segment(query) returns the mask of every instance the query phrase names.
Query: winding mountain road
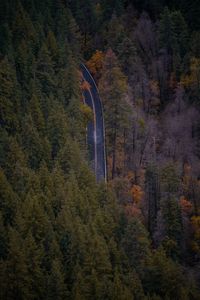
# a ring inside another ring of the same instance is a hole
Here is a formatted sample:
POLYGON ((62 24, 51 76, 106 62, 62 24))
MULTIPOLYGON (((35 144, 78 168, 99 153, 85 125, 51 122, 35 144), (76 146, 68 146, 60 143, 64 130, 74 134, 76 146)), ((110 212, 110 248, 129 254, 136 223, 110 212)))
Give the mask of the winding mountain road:
POLYGON ((87 129, 87 141, 89 152, 89 158, 92 163, 92 167, 95 173, 97 182, 104 180, 106 183, 107 177, 106 166, 105 143, 105 134, 104 125, 103 112, 101 100, 99 94, 98 89, 92 76, 87 68, 84 64, 81 64, 81 70, 83 75, 83 79, 89 84, 90 88, 83 91, 84 100, 87 105, 92 109, 94 118, 93 117, 93 121, 89 122, 87 129))

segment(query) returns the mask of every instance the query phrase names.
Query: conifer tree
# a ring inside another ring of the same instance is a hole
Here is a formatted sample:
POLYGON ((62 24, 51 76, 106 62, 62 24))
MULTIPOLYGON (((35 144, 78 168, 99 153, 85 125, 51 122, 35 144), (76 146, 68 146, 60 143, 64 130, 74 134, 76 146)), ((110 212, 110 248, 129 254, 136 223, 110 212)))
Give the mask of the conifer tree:
POLYGON ((4 173, 3 170, 0 170, 0 209, 2 220, 4 225, 10 225, 13 223, 15 215, 18 202, 18 199, 17 194, 15 194, 4 173))
POLYGON ((4 294, 8 300, 14 298, 18 300, 21 299, 33 299, 33 295, 31 289, 31 285, 29 280, 28 267, 27 269, 25 250, 23 245, 23 241, 21 235, 14 229, 10 227, 9 234, 9 250, 7 258, 7 262, 5 272, 5 277, 6 279, 4 285, 5 291, 4 289, 4 294))
POLYGON ((161 47, 165 47, 169 54, 172 55, 173 51, 173 49, 172 48, 174 43, 173 24, 171 16, 170 10, 166 7, 163 12, 160 22, 159 33, 160 43, 161 47))
POLYGON ((1 126, 10 132, 15 132, 19 125, 19 123, 18 117, 20 117, 20 110, 19 112, 20 106, 18 88, 15 70, 14 66, 9 62, 7 58, 4 58, 4 59, 0 61, 0 87, 1 91, 0 96, 0 108, 1 106, 0 115, 0 122, 1 126))
POLYGON ((44 134, 45 130, 45 123, 44 119, 40 105, 40 102, 38 98, 35 94, 33 94, 30 100, 29 105, 29 112, 31 115, 33 122, 34 125, 41 134, 44 134))
POLYGON ((157 233, 155 234, 163 245, 168 254, 174 259, 177 260, 181 255, 181 249, 182 243, 181 245, 182 235, 182 223, 180 207, 177 200, 177 194, 179 185, 179 181, 174 167, 175 166, 169 165, 162 169, 161 182, 161 194, 160 211, 159 215, 157 219, 157 233))
POLYGON ((108 29, 106 35, 105 33, 107 42, 109 48, 116 50, 117 52, 120 45, 123 41, 125 37, 125 30, 123 26, 117 17, 115 13, 114 13, 108 25, 108 29))
POLYGON ((5 56, 6 55, 11 59, 13 54, 12 41, 12 33, 7 23, 3 23, 5 24, 0 25, 0 43, 1 47, 0 51, 1 55, 5 56))
POLYGON ((64 274, 62 271, 62 267, 59 260, 58 259, 54 259, 52 263, 51 274, 49 277, 48 287, 48 291, 47 295, 48 299, 62 300, 63 299, 68 297, 68 293, 66 284, 64 281, 64 274))
POLYGON ((40 85, 41 89, 41 91, 45 94, 43 95, 49 96, 52 92, 53 94, 55 93, 56 81, 55 83, 54 65, 51 59, 49 51, 46 44, 44 43, 41 48, 39 52, 38 57, 36 71, 35 75, 40 85))
POLYGON ((120 69, 117 59, 115 55, 111 49, 109 49, 105 57, 104 65, 101 80, 100 78, 100 83, 102 98, 104 102, 106 128, 108 128, 107 135, 108 155, 111 155, 112 159, 112 165, 111 176, 113 179, 116 175, 116 153, 119 146, 118 139, 123 135, 124 129, 129 126, 129 119, 130 106, 126 101, 127 83, 126 78, 120 69))
POLYGON ((141 222, 135 218, 133 218, 130 222, 125 230, 125 234, 122 241, 122 245, 126 254, 129 259, 131 267, 137 269, 135 270, 141 274, 143 273, 144 267, 149 259, 151 255, 150 254, 150 242, 146 230, 141 222))

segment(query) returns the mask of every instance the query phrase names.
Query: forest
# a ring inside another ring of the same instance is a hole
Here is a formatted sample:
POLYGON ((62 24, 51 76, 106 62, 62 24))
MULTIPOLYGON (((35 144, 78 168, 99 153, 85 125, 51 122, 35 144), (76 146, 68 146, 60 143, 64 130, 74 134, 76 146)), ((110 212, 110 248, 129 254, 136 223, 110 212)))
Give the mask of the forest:
POLYGON ((0 0, 0 300, 200 300, 200 295, 200 5, 199 1, 172 0, 0 0), (86 64, 98 86, 104 110, 108 180, 97 183, 91 169, 86 140, 86 127, 92 117, 90 108, 83 101, 83 90, 91 88, 82 82, 80 67, 82 61, 86 64))

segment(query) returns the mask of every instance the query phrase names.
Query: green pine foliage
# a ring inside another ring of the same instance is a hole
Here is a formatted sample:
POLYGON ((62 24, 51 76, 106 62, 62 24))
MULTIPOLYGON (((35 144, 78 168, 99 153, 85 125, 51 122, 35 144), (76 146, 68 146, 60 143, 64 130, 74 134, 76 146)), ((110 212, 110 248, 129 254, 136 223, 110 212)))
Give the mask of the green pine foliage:
POLYGON ((200 202, 199 195, 198 167, 191 175, 189 165, 193 166, 199 157, 191 154, 198 152, 193 140, 199 140, 199 122, 194 112, 193 102, 199 107, 199 22, 187 23, 196 9, 196 1, 188 12, 186 1, 182 1, 183 7, 176 1, 169 1, 169 8, 163 9, 166 1, 134 1, 137 11, 130 6, 133 1, 115 0, 110 1, 14 0, 0 2, 0 300, 52 299, 89 300, 122 300, 199 299, 198 281, 199 249, 199 230, 198 223, 200 202), (98 83, 104 106, 109 182, 97 184, 87 161, 88 154, 85 143, 86 125, 91 118, 87 117, 82 105, 80 62, 90 57, 97 49, 101 50, 100 61, 101 77, 98 83), (165 128, 165 115, 173 126, 173 115, 178 116, 180 129, 165 128), (180 113, 190 111, 188 127, 180 127, 187 118, 180 113), (139 15, 143 9, 149 10, 156 24, 145 14, 139 15), (181 98, 177 91, 181 84, 187 96, 181 98), (186 147, 179 146, 181 140, 187 141, 186 147), (155 133, 156 124, 163 132, 155 133), (164 132, 164 142, 157 141, 164 132), (186 156, 184 149, 191 144, 186 156), (191 132, 192 138, 188 137, 187 132, 191 132))

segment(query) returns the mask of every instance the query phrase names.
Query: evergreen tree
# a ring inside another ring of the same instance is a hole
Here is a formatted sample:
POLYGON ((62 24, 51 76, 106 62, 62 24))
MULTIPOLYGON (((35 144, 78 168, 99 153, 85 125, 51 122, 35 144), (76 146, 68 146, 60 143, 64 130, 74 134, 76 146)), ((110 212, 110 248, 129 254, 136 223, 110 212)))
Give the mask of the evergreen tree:
POLYGON ((199 248, 199 209, 200 205, 198 179, 199 167, 198 143, 199 139, 199 115, 198 111, 200 83, 199 68, 199 38, 198 3, 184 1, 145 1, 113 0, 109 1, 55 0, 7 0, 0 3, 0 298, 9 300, 44 299, 153 299, 199 299, 198 278, 199 248), (85 129, 91 115, 81 102, 81 77, 79 64, 96 52, 88 64, 93 65, 104 105, 108 159, 109 179, 115 179, 106 183, 96 184, 94 175, 88 166, 85 142, 85 129), (183 91, 185 87, 184 97, 187 107, 173 91, 183 91), (156 167, 147 164, 153 154, 156 167), (153 249, 149 240, 147 228, 154 240, 153 249), (160 105, 164 98, 168 100, 164 107, 160 105), (148 10, 152 19, 145 12, 140 16, 142 10, 148 10), (189 50, 188 45, 188 31, 191 36, 189 50), (170 8, 162 11, 166 3, 170 8), (152 147, 152 136, 156 141, 152 147), (174 164, 168 164, 172 158, 174 164))
POLYGON ((171 16, 170 10, 166 7, 163 12, 161 16, 160 24, 159 29, 159 33, 160 43, 161 47, 165 47, 169 54, 172 55, 173 51, 174 39, 173 22, 171 16))
POLYGON ((172 59, 173 70, 177 76, 177 78, 180 78, 181 70, 181 65, 188 49, 189 42, 188 35, 188 30, 187 25, 180 11, 176 11, 170 12, 169 8, 166 8, 161 16, 160 24, 159 28, 160 46, 165 48, 172 59))
POLYGON ((30 47, 29 50, 32 50, 36 41, 36 35, 33 24, 28 14, 24 9, 20 1, 16 1, 17 5, 16 13, 15 14, 15 18, 13 19, 12 26, 13 33, 14 45, 17 48, 23 39, 27 41, 27 43, 29 46, 30 47))
POLYGON ((1 55, 5 56, 6 55, 10 58, 12 58, 13 53, 12 42, 12 34, 10 29, 7 23, 5 23, 0 26, 0 43, 1 47, 0 51, 1 55))
POLYGON ((15 68, 9 62, 7 58, 4 58, 4 59, 0 61, 0 85, 1 89, 0 98, 0 108, 1 106, 0 115, 0 122, 1 126, 10 132, 11 132, 15 131, 18 127, 19 126, 19 122, 18 117, 20 117, 20 112, 19 110, 20 108, 18 87, 16 77, 15 68))
POLYGON ((41 108, 40 102, 38 98, 35 94, 33 94, 30 100, 29 105, 29 112, 32 118, 33 123, 35 127, 38 131, 39 132, 43 135, 45 132, 45 123, 41 108))
POLYGON ((16 211, 16 210, 18 199, 17 195, 14 192, 5 175, 2 169, 1 171, 0 169, 0 210, 3 224, 6 225, 10 225, 13 223, 16 211))
POLYGON ((112 169, 111 176, 113 179, 116 175, 116 153, 118 146, 119 148, 118 140, 123 134, 125 128, 129 127, 129 116, 130 108, 125 98, 127 90, 127 85, 126 78, 120 69, 118 63, 117 59, 115 55, 111 49, 109 49, 105 57, 104 66, 102 74, 103 74, 100 80, 102 99, 104 99, 104 103, 105 117, 106 128, 108 128, 107 135, 108 143, 107 141, 108 149, 108 155, 111 155, 112 159, 112 169))
POLYGON ((118 51, 119 46, 123 41, 125 37, 125 30, 119 19, 115 14, 113 14, 111 19, 108 25, 108 27, 106 35, 106 40, 109 48, 110 47, 111 49, 115 49, 115 51, 118 51))
POLYGON ((57 259, 55 259, 52 263, 51 275, 49 276, 48 289, 47 297, 48 299, 52 299, 61 300, 68 297, 68 293, 66 285, 64 281, 64 278, 61 265, 59 260, 57 259))
POLYGON ((3 285, 3 292, 4 296, 8 299, 26 299, 28 298, 33 300, 33 296, 29 279, 28 268, 27 268, 25 251, 22 238, 16 230, 11 228, 9 231, 9 252, 7 258, 7 262, 4 277, 6 279, 3 285))
POLYGON ((41 92, 45 94, 43 95, 49 96, 52 92, 54 95, 55 91, 56 85, 54 73, 54 65, 51 59, 51 57, 48 49, 46 44, 43 44, 40 50, 38 55, 38 59, 36 67, 35 77, 38 81, 40 85, 41 92))
POLYGON ((182 238, 182 224, 181 213, 179 205, 177 199, 177 193, 179 185, 178 178, 174 166, 168 165, 162 170, 161 183, 161 195, 160 214, 157 219, 157 231, 156 236, 160 236, 159 238, 168 254, 175 260, 179 258, 181 254, 182 238))
POLYGON ((124 237, 122 241, 122 245, 127 256, 129 260, 131 267, 137 269, 135 270, 139 272, 139 274, 142 274, 145 266, 147 263, 151 255, 150 254, 150 242, 148 238, 148 235, 143 225, 140 221, 135 218, 133 218, 128 225, 125 231, 124 237))
POLYGON ((183 272, 179 265, 175 264, 171 259, 167 258, 165 253, 162 248, 157 250, 153 256, 151 262, 147 266, 147 267, 144 279, 144 289, 149 291, 149 295, 159 295, 163 299, 188 299, 189 295, 188 283, 186 284, 183 272))

